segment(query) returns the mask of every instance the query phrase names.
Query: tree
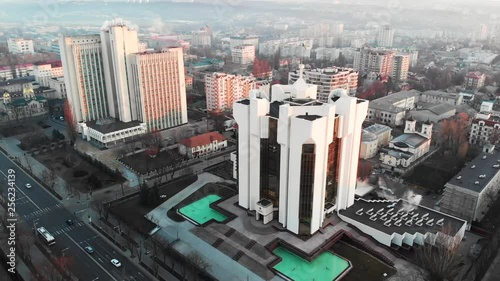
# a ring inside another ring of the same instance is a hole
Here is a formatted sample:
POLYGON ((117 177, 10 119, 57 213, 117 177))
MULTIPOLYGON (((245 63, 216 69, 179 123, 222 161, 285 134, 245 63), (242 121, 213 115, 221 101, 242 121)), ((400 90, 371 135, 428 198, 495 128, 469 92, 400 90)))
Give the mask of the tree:
MULTIPOLYGON (((210 264, 203 259, 203 257, 196 252, 192 251, 194 252, 189 253, 186 258, 187 262, 187 266, 189 266, 191 270, 190 271, 194 273, 195 272, 199 270, 199 271, 206 272, 210 269, 210 264)), ((196 277, 198 277, 198 274, 195 274, 196 277)))
POLYGON ((69 103, 68 99, 65 99, 64 106, 64 116, 67 127, 67 131, 69 138, 71 142, 71 146, 73 146, 74 142, 75 142, 78 135, 79 135, 78 131, 78 127, 76 119, 72 111, 71 105, 69 103))
POLYGON ((162 136, 160 132, 157 130, 152 130, 144 135, 142 139, 143 146, 146 148, 146 153, 151 157, 156 157, 159 153, 161 149, 163 141, 164 141, 162 136))
POLYGON ((54 190, 56 182, 57 177, 55 173, 51 170, 45 169, 42 173, 42 179, 45 184, 52 190, 54 190))
POLYGON ((98 176, 94 173, 93 173, 88 177, 87 182, 87 183, 92 189, 92 190, 101 188, 102 186, 102 185, 101 181, 100 181, 98 176))
POLYGON ((342 53, 340 53, 338 58, 333 62, 334 66, 341 67, 345 67, 347 63, 347 61, 345 57, 342 53))
POLYGON ((362 181, 366 180, 371 174, 373 170, 373 166, 371 162, 364 160, 360 160, 358 164, 358 179, 362 181))
POLYGON ((148 205, 149 193, 149 188, 145 182, 143 182, 140 187, 139 195, 140 201, 142 205, 146 206, 148 205))
MULTIPOLYGON (((448 243, 442 243, 436 242, 436 245, 426 244, 420 247, 415 250, 415 257, 417 262, 426 272, 423 273, 424 279, 428 281, 436 281, 453 280, 453 278, 456 274, 462 261, 462 258, 460 254, 460 243, 456 243, 453 245, 445 245, 448 243)), ((445 236, 452 237, 454 235, 447 235, 451 232, 445 228, 441 232, 440 236, 445 237, 445 236)))
MULTIPOLYGON (((441 128, 438 137, 438 142, 447 149, 450 150, 453 155, 457 155, 459 153, 459 149, 467 148, 462 144, 468 142, 467 136, 469 131, 470 123, 470 117, 465 113, 459 113, 453 117, 442 121, 441 124, 441 128)), ((461 155, 465 156, 462 150, 461 155)))
POLYGON ((100 217, 103 218, 105 210, 104 202, 100 199, 94 199, 91 203, 91 207, 95 210, 96 210, 100 217))
POLYGON ((490 144, 497 146, 500 142, 500 129, 496 128, 494 128, 490 133, 488 137, 488 140, 490 144))

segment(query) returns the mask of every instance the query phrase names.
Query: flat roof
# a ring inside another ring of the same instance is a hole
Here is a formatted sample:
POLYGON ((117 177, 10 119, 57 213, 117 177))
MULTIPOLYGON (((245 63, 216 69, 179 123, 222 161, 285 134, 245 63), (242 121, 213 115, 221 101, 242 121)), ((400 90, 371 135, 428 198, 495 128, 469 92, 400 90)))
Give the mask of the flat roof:
POLYGON ((339 211, 340 214, 384 233, 391 235, 395 233, 402 235, 406 233, 410 234, 423 233, 436 233, 441 232, 443 228, 449 229, 450 233, 454 235, 467 223, 465 221, 423 206, 412 205, 407 201, 402 199, 394 200, 366 200, 361 198, 356 200, 352 206, 344 210, 339 211))
POLYGON ((382 134, 383 133, 387 131, 393 131, 391 130, 393 129, 388 126, 380 124, 374 124, 364 129, 365 130, 368 132, 372 133, 376 135, 382 134))
POLYGON ((308 114, 304 115, 300 115, 296 116, 297 118, 304 119, 310 121, 314 121, 314 120, 322 118, 324 116, 316 115, 311 115, 308 114))
POLYGON ((98 121, 90 121, 85 123, 88 127, 100 132, 104 134, 112 133, 113 132, 122 130, 135 127, 140 126, 141 122, 139 121, 133 121, 125 123, 126 122, 118 121, 117 120, 110 123, 106 123, 102 124, 98 121))
POLYGON ((456 176, 451 179, 448 183, 449 184, 470 190, 480 193, 484 188, 490 181, 499 171, 500 165, 500 153, 495 151, 492 154, 483 152, 473 160, 466 165, 456 176))
POLYGON ((369 106, 369 108, 375 109, 379 109, 384 111, 388 111, 397 112, 405 111, 405 108, 392 106, 396 103, 403 100, 408 98, 417 96, 421 94, 422 93, 416 90, 411 90, 409 91, 402 91, 397 93, 391 94, 381 98, 370 101, 369 106))

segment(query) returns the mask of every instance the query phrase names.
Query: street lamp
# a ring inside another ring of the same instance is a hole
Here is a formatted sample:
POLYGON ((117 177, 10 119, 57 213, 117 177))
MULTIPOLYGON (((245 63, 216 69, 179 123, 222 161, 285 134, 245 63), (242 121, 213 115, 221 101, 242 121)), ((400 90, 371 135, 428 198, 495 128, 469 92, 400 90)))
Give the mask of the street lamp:
POLYGON ((61 251, 62 252, 63 262, 63 269, 66 269, 65 253, 65 251, 69 249, 69 247, 66 248, 61 251))

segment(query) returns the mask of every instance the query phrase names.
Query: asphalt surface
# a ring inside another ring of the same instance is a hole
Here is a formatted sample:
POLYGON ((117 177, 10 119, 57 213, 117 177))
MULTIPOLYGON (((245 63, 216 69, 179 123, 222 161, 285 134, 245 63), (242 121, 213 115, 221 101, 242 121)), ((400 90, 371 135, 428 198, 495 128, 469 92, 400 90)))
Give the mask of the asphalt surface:
POLYGON ((0 184, 2 194, 6 199, 8 170, 12 168, 15 172, 16 200, 16 212, 18 216, 18 224, 25 224, 27 229, 33 229, 35 222, 37 228, 43 226, 55 237, 56 244, 48 247, 57 255, 68 257, 67 265, 71 272, 81 281, 107 280, 111 281, 134 280, 150 281, 150 278, 144 275, 137 266, 128 260, 121 251, 111 245, 87 225, 66 209, 50 194, 21 169, 16 166, 8 157, 0 152, 0 184), (123 265, 118 269, 109 261, 115 257, 123 265), (94 254, 88 254, 84 249, 86 245, 94 248, 94 254), (69 219, 73 220, 74 224, 70 226, 65 223, 69 219), (26 182, 31 184, 31 189, 25 188, 26 182))

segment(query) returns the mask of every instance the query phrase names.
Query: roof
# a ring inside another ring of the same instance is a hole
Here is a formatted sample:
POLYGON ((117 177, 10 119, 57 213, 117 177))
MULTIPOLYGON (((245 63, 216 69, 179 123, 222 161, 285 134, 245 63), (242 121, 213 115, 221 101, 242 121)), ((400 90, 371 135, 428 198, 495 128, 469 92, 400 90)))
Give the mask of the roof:
POLYGON ((365 129, 362 133, 362 142, 369 142, 376 141, 378 139, 376 134, 370 132, 365 129))
POLYGON ((103 134, 106 134, 126 129, 135 127, 140 126, 141 122, 139 121, 133 121, 125 123, 126 122, 118 121, 114 121, 110 123, 106 123, 102 124, 101 122, 97 121, 90 121, 85 123, 88 127, 93 129, 103 134))
POLYGON ((307 113, 304 115, 300 115, 296 116, 297 118, 304 119, 310 121, 314 121, 314 120, 322 118, 324 116, 316 115, 310 115, 307 113))
POLYGON ((493 177, 499 172, 500 164, 500 153, 495 151, 493 154, 483 152, 473 160, 466 165, 460 172, 447 183, 447 185, 449 184, 476 192, 480 193, 493 177), (498 167, 495 165, 499 165, 498 167))
POLYGON ((425 234, 426 233, 435 233, 442 232, 443 228, 450 232, 453 237, 467 223, 465 221, 423 206, 414 205, 404 199, 392 200, 374 200, 356 199, 355 204, 344 210, 340 210, 339 214, 361 223, 374 229, 390 235, 396 233, 402 235, 406 233, 413 235, 417 233, 425 234), (395 223, 400 222, 400 227, 395 223), (419 225, 415 224, 420 221, 419 225), (443 223, 437 224, 438 221, 443 223))
POLYGON ((451 98, 455 99, 459 97, 461 95, 454 93, 450 93, 442 91, 430 90, 423 92, 422 95, 426 95, 435 96, 451 98))
POLYGON ((391 143, 397 144, 395 143, 403 143, 408 145, 414 148, 416 148, 423 144, 424 142, 428 141, 428 139, 416 133, 405 133, 393 139, 391 143))
POLYGON ((476 118, 472 121, 473 124, 477 124, 482 121, 484 122, 486 126, 492 127, 497 124, 500 124, 500 117, 492 116, 488 119, 476 118))
POLYGON ((403 91, 386 96, 369 102, 369 109, 376 109, 386 111, 399 113, 405 111, 405 108, 392 106, 396 103, 411 97, 419 96, 422 93, 414 89, 409 91, 403 91))
MULTIPOLYGON (((385 153, 397 159, 410 159, 413 155, 413 153, 401 151, 399 150, 388 148, 383 148, 379 151, 381 151, 381 153, 385 153)), ((397 143, 397 144, 402 146, 405 144, 401 143, 397 143)))
POLYGON ((441 115, 455 110, 456 112, 456 108, 452 105, 445 103, 441 103, 443 104, 438 104, 422 110, 427 110, 435 114, 436 115, 441 115))
POLYGON ((224 141, 227 139, 222 134, 215 132, 210 132, 203 134, 189 138, 184 139, 178 142, 181 144, 187 147, 192 148, 194 147, 206 145, 211 143, 216 140, 217 141, 222 142, 220 141, 224 141))
POLYGON ((387 131, 393 131, 391 130, 393 129, 388 126, 380 124, 374 124, 364 129, 367 130, 365 131, 372 133, 376 135, 379 135, 387 131))
POLYGON ((480 72, 469 72, 466 76, 466 78, 479 79, 481 79, 484 74, 483 74, 480 72))
POLYGON ((0 87, 5 86, 15 85, 22 84, 30 84, 34 81, 33 80, 23 79, 11 79, 13 80, 9 80, 2 82, 0 82, 0 87))

